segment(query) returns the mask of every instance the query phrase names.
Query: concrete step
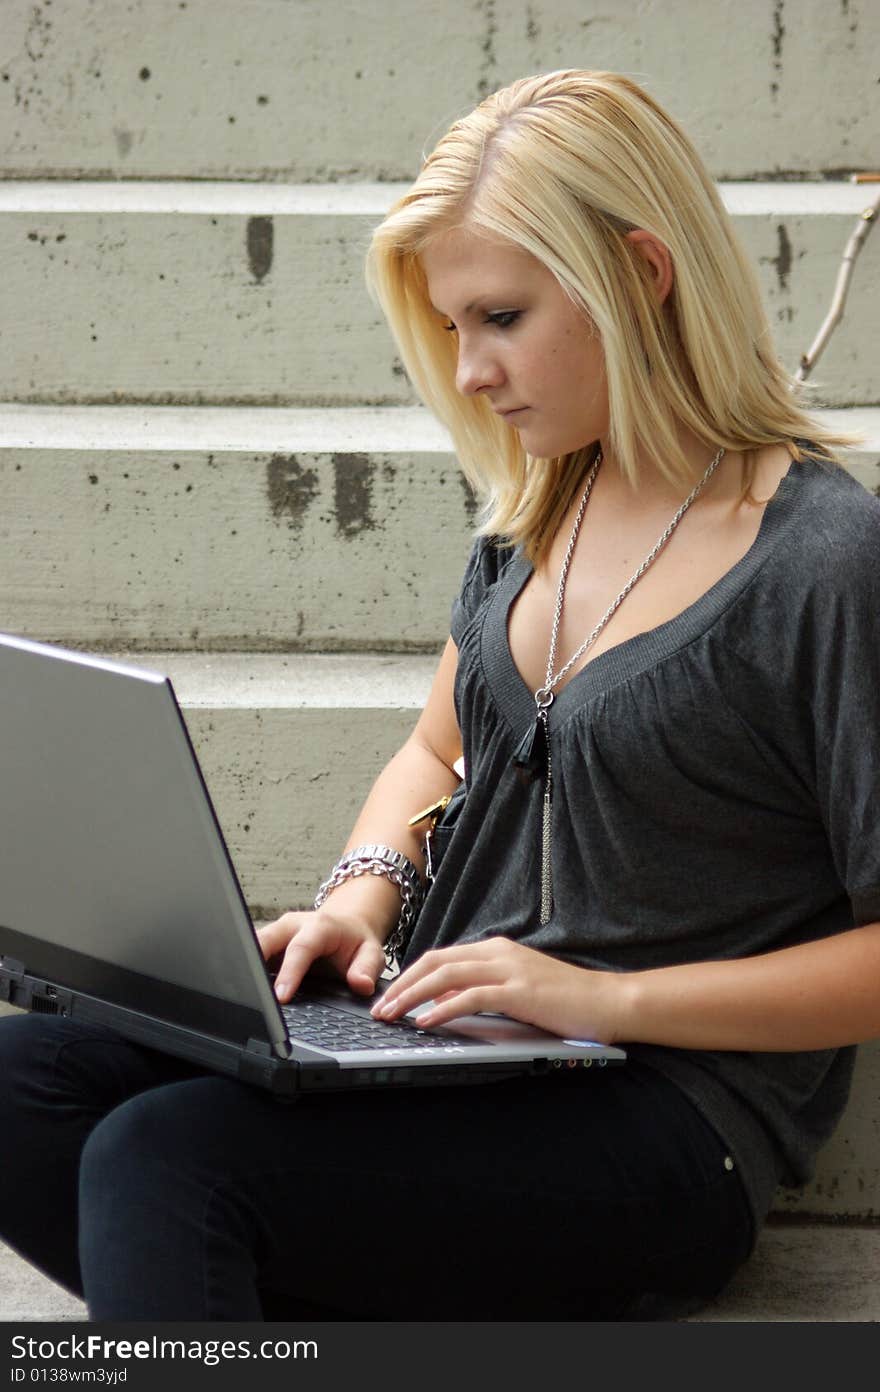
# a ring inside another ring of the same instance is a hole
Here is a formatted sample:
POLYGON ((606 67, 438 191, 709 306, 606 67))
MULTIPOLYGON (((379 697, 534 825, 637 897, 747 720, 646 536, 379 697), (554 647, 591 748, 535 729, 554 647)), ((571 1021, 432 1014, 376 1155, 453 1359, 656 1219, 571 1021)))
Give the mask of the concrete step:
POLYGON ((424 411, 411 408, 311 411, 157 408, 61 408, 0 406, 0 484, 6 504, 0 526, 0 628, 85 645, 165 648, 436 651, 448 632, 449 611, 470 543, 475 508, 445 436, 424 411))
POLYGON ((350 178, 405 179, 413 175, 422 149, 486 93, 521 75, 565 67, 609 68, 634 75, 684 124, 717 177, 758 178, 783 172, 820 175, 877 163, 876 124, 871 96, 876 80, 874 57, 880 45, 880 11, 876 5, 799 0, 796 16, 759 0, 724 5, 720 24, 717 6, 667 0, 662 5, 610 6, 599 0, 509 0, 450 5, 449 0, 384 0, 380 7, 350 2, 341 8, 314 0, 261 0, 258 8, 232 0, 150 0, 149 6, 121 6, 113 0, 68 0, 50 7, 27 0, 4 0, 0 95, 0 174, 16 177, 187 178, 319 181, 350 178))
MULTIPOLYGON (((0 521, 0 629, 79 646, 165 649, 437 651, 448 633, 449 611, 470 543, 475 509, 444 432, 421 408, 351 408, 346 410, 92 407, 37 407, 0 403, 0 488, 6 505, 0 521)), ((864 431, 865 443, 847 457, 850 469, 869 488, 880 486, 880 408, 820 413, 824 421, 842 429, 864 431)))
MULTIPOLYGON (((0 317, 0 397, 21 402, 304 405, 411 404, 415 401, 384 322, 363 285, 363 257, 369 234, 402 185, 253 186, 238 184, 12 182, 0 184, 0 258, 16 272, 4 281, 0 317)), ((843 252, 858 215, 872 202, 864 188, 844 182, 723 184, 719 187, 759 274, 775 339, 784 361, 794 370, 827 314, 843 252)), ((821 404, 832 407, 873 404, 880 400, 873 364, 876 315, 880 297, 880 237, 872 237, 859 257, 844 320, 835 332, 811 380, 821 404)))
MULTIPOLYGON (((694 1322, 877 1322, 880 1318, 880 1228, 829 1225, 769 1225, 763 1230, 753 1255, 720 1298, 689 1318, 694 1322)), ((38 1271, 5 1244, 0 1244, 0 1321, 85 1322, 89 1318, 85 1304, 38 1271)))

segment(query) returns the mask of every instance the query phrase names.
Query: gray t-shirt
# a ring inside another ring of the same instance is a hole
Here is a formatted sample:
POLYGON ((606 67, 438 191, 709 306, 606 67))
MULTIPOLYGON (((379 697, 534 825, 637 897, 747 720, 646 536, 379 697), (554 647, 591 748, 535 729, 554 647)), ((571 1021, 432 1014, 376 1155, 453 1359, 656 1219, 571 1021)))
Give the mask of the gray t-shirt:
MULTIPOLYGON (((450 627, 460 655, 454 693, 464 749, 467 794, 407 952, 407 962, 431 947, 503 934, 587 968, 622 970, 743 956, 819 937, 880 917, 880 651, 875 630, 880 604, 880 503, 838 465, 809 457, 793 464, 765 511, 757 538, 745 557, 701 598, 675 618, 596 657, 563 688, 548 712, 553 764, 553 915, 539 926, 541 778, 526 785, 510 760, 535 716, 533 696, 516 670, 507 641, 507 611, 532 571, 521 552, 480 538, 472 550, 450 627)), ((628 1050, 681 1087, 730 1147, 759 1222, 769 1208, 778 1182, 797 1186, 812 1177, 816 1150, 831 1134, 847 1101, 855 1049, 794 1052, 693 1051, 634 1044, 628 1050)))

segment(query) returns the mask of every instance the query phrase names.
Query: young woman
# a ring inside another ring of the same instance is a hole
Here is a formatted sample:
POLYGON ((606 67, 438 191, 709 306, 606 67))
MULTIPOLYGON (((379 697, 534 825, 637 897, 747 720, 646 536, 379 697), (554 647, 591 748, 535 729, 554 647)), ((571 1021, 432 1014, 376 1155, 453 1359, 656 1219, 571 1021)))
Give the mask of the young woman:
POLYGON ((525 79, 492 96, 451 129, 375 234, 367 269, 415 386, 451 432, 464 470, 484 502, 484 519, 452 611, 451 633, 427 704, 410 739, 380 775, 315 910, 286 914, 260 931, 284 1001, 319 957, 364 995, 380 984, 384 947, 405 918, 393 869, 404 856, 406 900, 424 872, 423 833, 409 818, 462 784, 440 867, 375 1015, 390 1020, 413 1008, 431 1025, 474 1011, 499 1011, 559 1034, 626 1044, 625 1067, 483 1086, 316 1098, 287 1109, 243 1085, 204 1075, 63 1021, 4 1020, 5 1238, 87 1299, 94 1319, 243 1319, 307 1313, 370 1319, 678 1318, 717 1294, 749 1253, 779 1183, 802 1184, 845 1107, 856 1042, 880 1033, 880 840, 875 732, 880 726, 880 664, 874 639, 880 506, 831 458, 837 438, 808 417, 773 350, 755 282, 713 184, 681 129, 634 83, 615 74, 572 71, 525 79), (379 874, 356 875, 362 846, 373 848, 379 874))

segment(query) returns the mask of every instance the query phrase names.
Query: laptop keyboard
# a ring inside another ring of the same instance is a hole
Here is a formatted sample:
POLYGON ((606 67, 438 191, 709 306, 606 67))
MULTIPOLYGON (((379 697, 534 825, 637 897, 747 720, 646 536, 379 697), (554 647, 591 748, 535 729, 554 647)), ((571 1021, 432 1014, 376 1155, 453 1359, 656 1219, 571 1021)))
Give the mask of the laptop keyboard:
POLYGON ((462 1047, 485 1047, 484 1043, 448 1031, 444 1033, 424 1031, 407 1018, 392 1022, 381 1022, 323 1002, 300 999, 281 1007, 291 1040, 333 1051, 348 1051, 370 1049, 443 1050, 460 1055, 462 1047))

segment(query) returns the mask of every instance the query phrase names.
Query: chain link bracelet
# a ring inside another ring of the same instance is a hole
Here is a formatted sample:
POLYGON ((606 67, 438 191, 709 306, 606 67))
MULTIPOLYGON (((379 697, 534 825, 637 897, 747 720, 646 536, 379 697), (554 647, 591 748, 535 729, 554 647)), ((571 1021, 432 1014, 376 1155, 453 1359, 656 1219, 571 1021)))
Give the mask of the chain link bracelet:
POLYGON ((400 919, 383 946, 387 965, 391 967, 401 952, 414 926, 424 899, 425 889, 416 867, 406 856, 390 847, 379 844, 370 844, 357 847, 345 853, 333 868, 328 878, 320 885, 313 906, 315 910, 320 908, 332 890, 349 879, 359 877, 367 873, 388 878, 398 888, 402 899, 400 919))

